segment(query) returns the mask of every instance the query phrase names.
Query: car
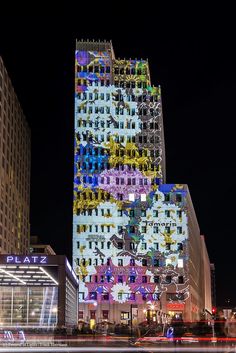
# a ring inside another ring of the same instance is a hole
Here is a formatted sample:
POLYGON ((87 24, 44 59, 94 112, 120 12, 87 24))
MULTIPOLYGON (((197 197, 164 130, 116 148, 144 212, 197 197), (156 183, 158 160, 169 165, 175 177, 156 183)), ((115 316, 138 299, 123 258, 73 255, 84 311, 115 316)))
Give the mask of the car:
POLYGON ((180 342, 183 343, 197 343, 199 342, 199 338, 196 336, 191 332, 187 332, 183 334, 180 338, 180 342))

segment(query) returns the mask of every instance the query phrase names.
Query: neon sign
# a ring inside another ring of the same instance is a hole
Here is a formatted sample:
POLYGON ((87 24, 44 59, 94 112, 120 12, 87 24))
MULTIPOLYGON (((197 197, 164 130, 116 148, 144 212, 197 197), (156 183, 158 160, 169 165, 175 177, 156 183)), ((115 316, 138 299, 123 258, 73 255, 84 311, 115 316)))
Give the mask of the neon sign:
POLYGON ((10 255, 6 257, 6 263, 9 264, 47 264, 47 256, 18 256, 10 255))

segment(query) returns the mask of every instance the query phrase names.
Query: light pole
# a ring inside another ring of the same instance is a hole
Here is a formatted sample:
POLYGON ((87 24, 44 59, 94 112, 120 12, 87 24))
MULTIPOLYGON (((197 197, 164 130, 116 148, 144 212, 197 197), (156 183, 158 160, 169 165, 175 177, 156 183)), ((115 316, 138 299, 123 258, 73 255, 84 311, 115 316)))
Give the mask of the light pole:
POLYGON ((130 307, 131 309, 131 314, 130 312, 131 316, 130 321, 131 328, 130 333, 132 339, 133 336, 133 316, 132 318, 133 314, 132 312, 133 306, 133 305, 132 303, 130 307))

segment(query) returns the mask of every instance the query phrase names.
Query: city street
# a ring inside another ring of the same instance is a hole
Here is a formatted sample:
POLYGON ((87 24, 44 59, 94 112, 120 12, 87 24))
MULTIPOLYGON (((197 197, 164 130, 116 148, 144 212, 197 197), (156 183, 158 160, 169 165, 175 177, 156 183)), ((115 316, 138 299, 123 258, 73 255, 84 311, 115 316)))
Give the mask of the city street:
POLYGON ((106 352, 108 353, 115 352, 119 353, 124 352, 145 352, 149 353, 156 352, 178 352, 182 353, 187 352, 208 352, 231 353, 236 352, 235 346, 227 346, 197 347, 193 346, 189 347, 173 347, 175 346, 167 347, 151 347, 153 348, 147 347, 117 347, 108 345, 110 346, 104 347, 105 346, 99 347, 90 346, 86 347, 42 347, 8 347, 0 348, 0 352, 2 353, 19 352, 24 353, 42 352, 46 353, 55 352, 62 352, 67 353, 72 352, 76 353, 77 352, 83 353, 88 352, 106 352))
POLYGON ((6 344, 0 348, 0 353, 21 352, 21 353, 42 352, 46 353, 55 352, 62 352, 66 353, 73 352, 108 352, 115 352, 119 353, 124 352, 180 352, 218 352, 222 353, 231 352, 236 352, 236 346, 234 341, 225 341, 216 343, 210 342, 188 343, 176 344, 172 342, 146 343, 141 346, 136 347, 130 345, 128 338, 118 338, 102 337, 96 338, 90 337, 77 339, 66 339, 54 341, 54 343, 45 337, 45 340, 34 340, 28 341, 20 346, 20 344, 14 346, 14 343, 10 344, 6 344))

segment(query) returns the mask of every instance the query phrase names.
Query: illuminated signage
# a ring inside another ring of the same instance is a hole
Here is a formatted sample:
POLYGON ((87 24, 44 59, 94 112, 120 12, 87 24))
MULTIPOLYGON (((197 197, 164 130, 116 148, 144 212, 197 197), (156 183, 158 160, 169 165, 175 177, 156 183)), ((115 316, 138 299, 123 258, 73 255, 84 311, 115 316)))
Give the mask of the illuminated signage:
POLYGON ((6 263, 9 264, 47 264, 47 256, 20 256, 10 255, 6 257, 6 263))

